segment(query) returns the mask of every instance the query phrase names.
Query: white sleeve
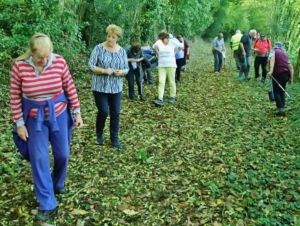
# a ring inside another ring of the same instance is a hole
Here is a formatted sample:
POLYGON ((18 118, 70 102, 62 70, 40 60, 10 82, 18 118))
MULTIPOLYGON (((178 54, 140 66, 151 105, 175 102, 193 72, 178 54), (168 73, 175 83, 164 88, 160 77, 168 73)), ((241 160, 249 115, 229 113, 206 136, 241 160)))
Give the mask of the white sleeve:
POLYGON ((175 48, 184 48, 184 42, 181 43, 178 39, 174 38, 170 39, 170 41, 174 47, 175 48))

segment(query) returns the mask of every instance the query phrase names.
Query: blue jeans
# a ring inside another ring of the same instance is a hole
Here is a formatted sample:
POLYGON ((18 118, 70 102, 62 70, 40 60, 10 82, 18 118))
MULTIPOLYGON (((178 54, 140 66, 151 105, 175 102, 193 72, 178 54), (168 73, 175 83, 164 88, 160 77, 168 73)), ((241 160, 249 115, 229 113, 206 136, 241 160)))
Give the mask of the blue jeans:
POLYGON ((216 72, 220 72, 222 68, 223 59, 223 55, 222 52, 216 51, 214 49, 213 53, 214 57, 214 71, 216 72))
POLYGON ((119 121, 120 121, 119 117, 121 109, 121 104, 122 92, 113 94, 109 93, 105 93, 93 91, 94 96, 96 105, 98 110, 96 120, 96 133, 99 134, 103 134, 103 131, 105 126, 105 122, 108 116, 109 113, 110 115, 110 136, 112 143, 114 143, 119 140, 118 139, 119 127, 119 121))
POLYGON ((157 62, 151 63, 151 66, 148 68, 145 67, 143 70, 144 81, 145 81, 149 84, 153 84, 154 82, 153 75, 152 77, 152 72, 157 66, 157 62))
POLYGON ((128 85, 129 98, 131 99, 135 98, 134 84, 135 80, 138 88, 138 93, 141 97, 142 96, 144 95, 143 84, 143 73, 142 75, 141 70, 139 67, 135 69, 130 69, 127 75, 128 85))

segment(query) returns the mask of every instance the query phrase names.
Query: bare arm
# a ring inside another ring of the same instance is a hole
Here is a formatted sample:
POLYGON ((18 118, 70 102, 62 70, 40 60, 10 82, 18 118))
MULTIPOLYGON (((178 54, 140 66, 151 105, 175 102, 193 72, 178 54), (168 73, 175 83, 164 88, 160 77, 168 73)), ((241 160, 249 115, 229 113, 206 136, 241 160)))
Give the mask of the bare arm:
POLYGON ((112 75, 114 71, 112 70, 114 69, 108 68, 107 69, 96 66, 92 69, 92 71, 93 73, 101 75, 102 74, 112 75))
POLYGON ((273 73, 275 61, 275 53, 274 56, 273 55, 270 59, 270 69, 268 74, 269 74, 270 77, 273 73))
POLYGON ((243 43, 240 43, 240 47, 242 51, 242 54, 245 55, 246 55, 245 49, 244 48, 243 43))
POLYGON ((289 83, 293 83, 294 76, 294 72, 293 65, 290 63, 289 65, 290 77, 289 83))
POLYGON ((142 57, 140 58, 128 58, 128 62, 140 62, 145 58, 142 57))

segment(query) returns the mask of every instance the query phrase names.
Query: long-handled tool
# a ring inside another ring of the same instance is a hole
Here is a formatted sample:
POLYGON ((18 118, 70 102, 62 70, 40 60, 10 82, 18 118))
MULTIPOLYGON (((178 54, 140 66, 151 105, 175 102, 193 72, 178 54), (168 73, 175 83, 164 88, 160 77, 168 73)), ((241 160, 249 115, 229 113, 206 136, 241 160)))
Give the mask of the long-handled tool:
POLYGON ((271 75, 270 76, 277 84, 281 89, 283 92, 284 90, 284 92, 290 99, 290 96, 286 91, 275 78, 271 75))

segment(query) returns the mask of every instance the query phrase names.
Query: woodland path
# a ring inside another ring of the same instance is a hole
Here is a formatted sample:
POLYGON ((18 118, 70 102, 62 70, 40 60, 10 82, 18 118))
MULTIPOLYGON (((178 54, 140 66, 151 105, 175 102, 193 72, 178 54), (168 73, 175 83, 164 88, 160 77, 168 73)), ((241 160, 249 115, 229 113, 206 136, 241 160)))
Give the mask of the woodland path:
MULTIPOLYGON (((300 109, 293 107, 293 99, 288 101, 288 117, 279 118, 272 115, 276 105, 268 101, 267 94, 268 86, 254 80, 240 82, 237 78, 237 72, 232 69, 227 61, 225 71, 220 74, 212 74, 213 60, 209 45, 202 41, 194 41, 188 71, 182 75, 182 81, 178 86, 177 104, 173 106, 167 104, 161 108, 157 108, 151 103, 156 94, 156 87, 145 87, 147 102, 130 102, 127 97, 127 85, 125 85, 121 117, 121 140, 124 146, 122 152, 118 153, 108 145, 108 130, 106 126, 106 145, 102 146, 95 145, 94 125, 96 112, 90 87, 90 77, 85 68, 85 64, 79 65, 74 75, 80 97, 85 127, 75 132, 73 140, 68 179, 66 184, 68 192, 59 198, 60 206, 57 218, 53 221, 53 225, 200 225, 295 225, 300 222, 300 185, 299 126, 292 126, 300 109)), ((1 158, 6 166, 1 177, 0 192, 0 225, 32 225, 36 207, 28 163, 19 161, 10 137, 10 126, 5 127, 1 136, 3 151, 1 158)), ((4 116, 10 122, 10 114, 4 116)), ((9 111, 8 105, 2 112, 9 111)))

